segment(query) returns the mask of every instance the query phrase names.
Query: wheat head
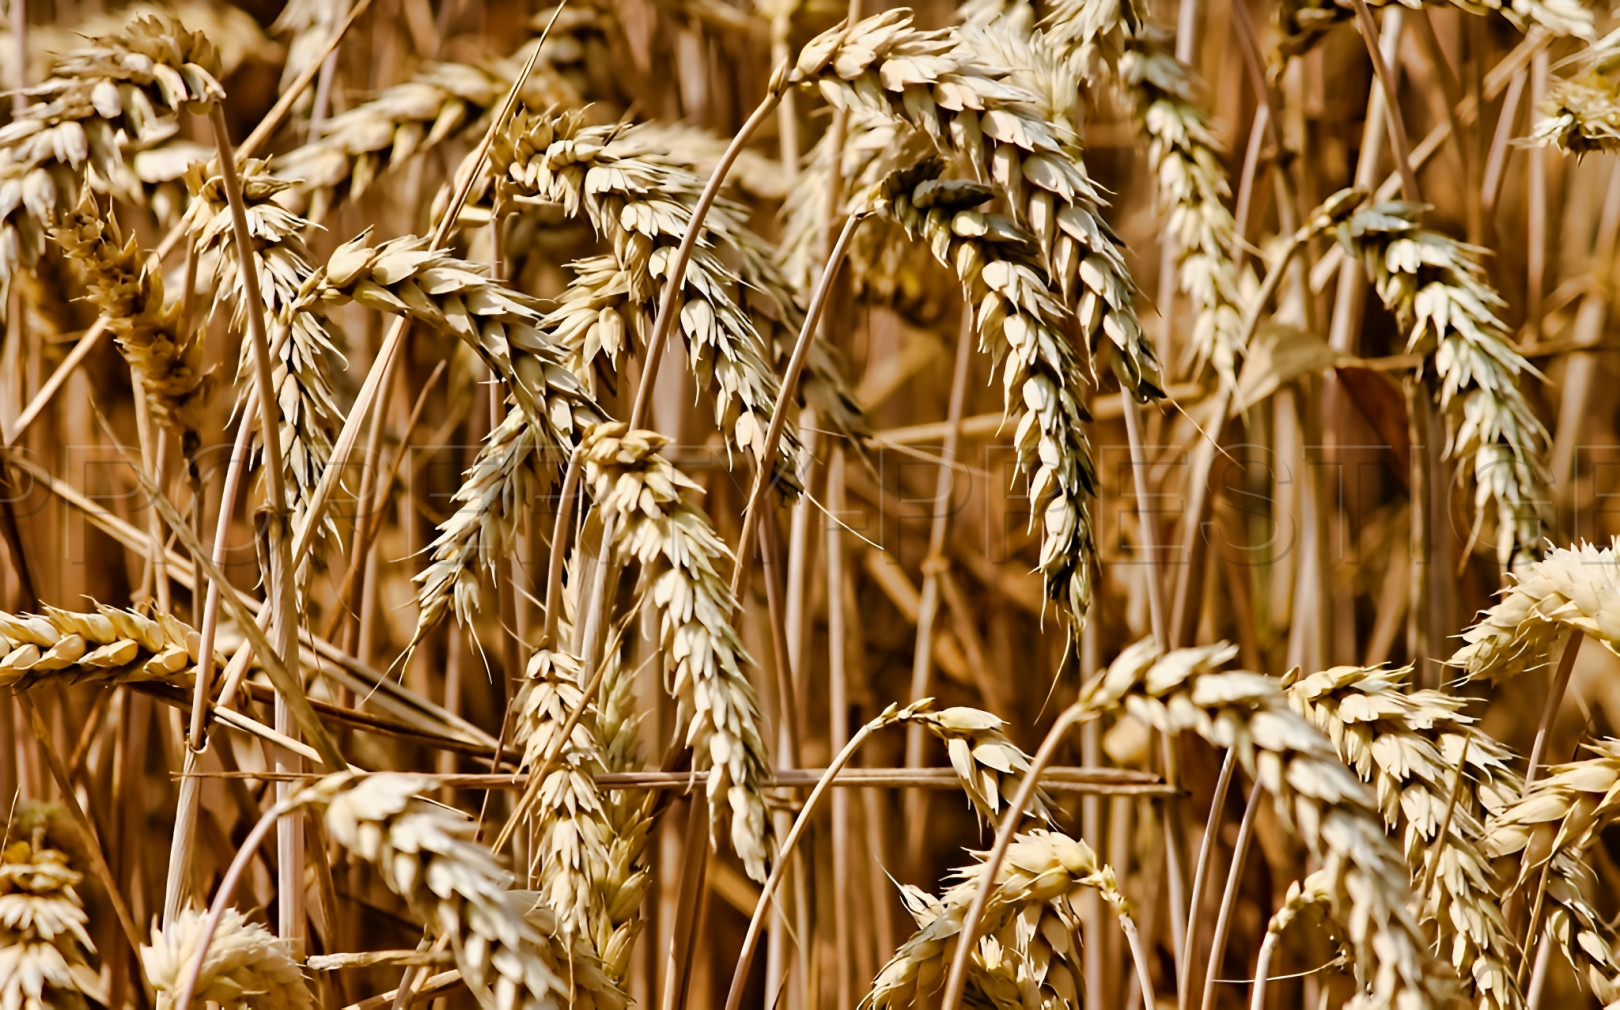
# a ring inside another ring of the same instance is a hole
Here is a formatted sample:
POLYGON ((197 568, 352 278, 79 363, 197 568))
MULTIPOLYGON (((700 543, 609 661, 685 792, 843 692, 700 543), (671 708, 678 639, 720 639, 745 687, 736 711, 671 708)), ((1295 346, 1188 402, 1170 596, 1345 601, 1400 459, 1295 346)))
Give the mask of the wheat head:
POLYGON ((201 644, 196 632, 165 612, 150 617, 131 611, 99 606, 95 612, 77 613, 47 607, 43 615, 18 615, 0 612, 0 685, 21 691, 43 681, 64 684, 85 682, 107 684, 152 682, 189 687, 201 644))
POLYGON ((0 1005, 10 1008, 62 1007, 68 1010, 85 1007, 84 992, 100 990, 97 975, 86 961, 86 953, 96 950, 86 929, 88 919, 75 887, 83 877, 69 866, 65 854, 44 846, 42 831, 36 831, 34 839, 11 842, 0 853, 0 1005))
MULTIPOLYGON (((289 952, 288 945, 260 924, 251 921, 235 908, 226 908, 210 942, 188 1010, 201 1010, 213 1004, 229 1010, 307 1010, 315 1005, 301 969, 289 952)), ((197 955, 198 942, 207 916, 203 911, 193 908, 181 912, 166 928, 153 928, 151 945, 142 945, 141 958, 146 975, 158 995, 158 1010, 174 1010, 178 992, 197 955)))

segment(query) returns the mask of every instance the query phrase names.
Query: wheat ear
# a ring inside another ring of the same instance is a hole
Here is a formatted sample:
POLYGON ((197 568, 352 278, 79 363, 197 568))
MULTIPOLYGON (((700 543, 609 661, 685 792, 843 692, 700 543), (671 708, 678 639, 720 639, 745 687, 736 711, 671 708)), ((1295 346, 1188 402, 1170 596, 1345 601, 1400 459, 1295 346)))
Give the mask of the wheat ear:
POLYGON ((1014 424, 1019 466, 1028 481, 1031 522, 1042 525, 1040 565, 1048 596, 1077 630, 1091 602, 1090 565, 1095 555, 1090 500, 1097 488, 1091 449, 1083 424, 1090 419, 1082 403, 1084 379, 1065 333, 1067 317, 1040 264, 1028 234, 1011 221, 978 209, 993 193, 977 183, 937 181, 938 163, 930 163, 896 174, 887 181, 876 207, 903 225, 914 238, 928 245, 938 260, 956 272, 980 335, 980 346, 1001 365, 1005 413, 1014 424))
POLYGON ((1346 251, 1360 257, 1382 301, 1406 331, 1408 350, 1425 355, 1424 369, 1447 423, 1446 457, 1450 459, 1473 457, 1476 523, 1484 523, 1487 504, 1496 504, 1498 561, 1509 567, 1535 555, 1542 535, 1547 479, 1542 455, 1548 436, 1521 389, 1521 375, 1534 372, 1495 313, 1504 303, 1487 282, 1478 260, 1483 251, 1418 225, 1419 206, 1389 202, 1360 211, 1336 227, 1346 251))
POLYGON ((69 866, 65 854, 44 845, 42 828, 33 839, 11 842, 0 853, 0 1006, 24 1008, 60 1007, 69 1010, 85 1007, 84 992, 100 990, 97 974, 87 963, 86 954, 95 950, 86 928, 88 919, 75 887, 83 877, 69 866))
POLYGON ((107 684, 153 682, 189 687, 198 658, 199 638, 196 632, 165 612, 148 618, 136 612, 101 606, 92 613, 76 613, 48 607, 43 615, 14 615, 0 611, 0 685, 22 690, 46 680, 63 684, 86 682, 107 684))
MULTIPOLYGON (((288 944, 235 909, 227 909, 209 944, 188 1010, 202 1010, 215 1004, 227 1010, 307 1010, 315 1005, 301 969, 289 953, 288 944)), ((157 992, 159 1010, 174 1010, 185 969, 195 960, 205 915, 197 909, 186 909, 165 928, 153 928, 152 943, 141 948, 141 959, 148 978, 157 992)))
POLYGON ((755 694, 742 669, 751 662, 730 619, 735 605, 722 572, 732 567, 732 553, 713 530, 705 513, 687 497, 697 486, 657 451, 668 441, 663 436, 613 423, 593 428, 581 446, 583 478, 606 525, 613 530, 612 552, 622 562, 634 560, 642 567, 637 596, 657 613, 667 681, 678 703, 685 744, 693 749, 693 769, 710 772, 707 788, 714 823, 731 810, 730 838, 749 875, 763 881, 771 850, 762 786, 771 768, 761 734, 755 694))

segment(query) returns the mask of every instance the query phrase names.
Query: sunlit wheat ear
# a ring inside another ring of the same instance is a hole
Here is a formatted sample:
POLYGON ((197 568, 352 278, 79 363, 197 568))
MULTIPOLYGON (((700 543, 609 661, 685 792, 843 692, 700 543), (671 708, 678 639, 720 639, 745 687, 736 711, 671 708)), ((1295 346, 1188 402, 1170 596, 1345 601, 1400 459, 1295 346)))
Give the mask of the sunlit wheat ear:
POLYGON ((562 729, 584 701, 578 660, 565 652, 541 649, 530 658, 515 704, 514 740, 520 749, 522 769, 537 775, 549 754, 557 756, 541 783, 532 816, 538 827, 531 876, 539 876, 540 890, 564 930, 592 933, 594 923, 605 914, 593 879, 606 864, 610 828, 606 822, 603 798, 595 784, 595 776, 606 771, 595 734, 595 705, 588 706, 565 742, 560 739, 562 729))
POLYGON ((199 638, 195 631, 164 612, 150 618, 134 612, 102 606, 92 613, 75 613, 48 607, 43 615, 16 615, 0 612, 0 686, 22 690, 44 681, 62 684, 85 682, 109 684, 150 682, 189 687, 198 658, 199 638))
MULTIPOLYGON (((238 909, 227 908, 210 942, 189 1010, 201 1010, 210 1005, 257 1010, 303 1010, 315 1006, 301 969, 289 953, 288 945, 260 924, 249 921, 238 909)), ((153 928, 151 945, 142 945, 141 958, 148 979, 157 991, 159 1010, 173 1010, 182 984, 196 958, 198 941, 207 917, 204 911, 189 909, 182 912, 166 929, 153 928)))
MULTIPOLYGON (((1557 36, 1572 36, 1590 40, 1594 35, 1593 15, 1589 7, 1572 0, 1452 0, 1452 5, 1470 14, 1498 13, 1524 33, 1538 27, 1557 36)), ((1278 28, 1283 35, 1278 47, 1283 56, 1300 54, 1311 48, 1337 24, 1350 20, 1355 16, 1353 7, 1340 6, 1328 0, 1284 0, 1277 15, 1278 28)))
MULTIPOLYGON (((607 274, 599 261, 590 261, 545 323, 569 349, 584 379, 598 360, 611 372, 617 370, 618 355, 649 332, 671 261, 687 231, 706 180, 677 161, 649 150, 635 135, 636 127, 592 127, 578 114, 517 118, 492 147, 491 163, 499 181, 500 200, 557 203, 567 216, 585 215, 600 236, 612 244, 615 270, 607 274)), ((730 232, 742 232, 742 208, 722 201, 705 220, 706 241, 696 251, 684 275, 679 325, 696 382, 714 396, 715 421, 733 448, 748 450, 757 459, 762 452, 781 384, 771 363, 772 353, 745 309, 748 296, 739 278, 721 262, 717 248, 730 232)), ((790 425, 780 446, 776 468, 792 492, 800 446, 790 425)))
MULTIPOLYGON (((1053 995, 1068 1005, 1077 1005, 1078 952, 1070 942, 1081 922, 1077 902, 1084 891, 1095 891, 1124 918, 1129 917, 1128 904, 1120 892, 1113 870, 1099 863, 1089 845, 1056 832, 1040 830, 1018 835, 1009 847, 986 906, 969 981, 997 1005, 1005 1005, 1006 997, 994 998, 1005 970, 1019 986, 1026 1005, 1040 1006, 1053 995), (1003 951, 1014 955, 1016 962, 1005 965, 1003 951)), ((924 1005, 943 984, 951 962, 960 955, 959 938, 966 911, 982 881, 982 861, 954 871, 955 882, 937 901, 917 890, 908 891, 906 903, 921 927, 901 947, 879 973, 863 1004, 876 1008, 924 1005)))
POLYGON ((689 499, 697 486, 658 452, 668 439, 649 431, 627 431, 623 424, 604 424, 590 431, 581 448, 584 481, 602 518, 613 525, 613 555, 621 562, 639 563, 638 599, 656 612, 667 683, 678 704, 683 741, 693 750, 693 769, 710 772, 707 788, 713 831, 730 808, 730 840, 750 876, 763 881, 771 845, 763 791, 771 765, 763 742, 754 691, 743 671, 751 662, 731 621, 735 606, 726 580, 734 563, 732 553, 714 531, 705 513, 689 499))
POLYGON ((1304 677, 1286 688, 1289 703, 1330 738, 1343 761, 1374 787, 1386 827, 1401 838, 1414 887, 1434 875, 1430 891, 1419 895, 1422 917, 1435 921, 1442 951, 1473 992, 1477 1007, 1513 1010, 1525 1002, 1514 980, 1518 944, 1506 925, 1499 898, 1501 887, 1485 850, 1487 809, 1478 792, 1515 780, 1505 747, 1471 729, 1472 720, 1460 714, 1465 700, 1435 690, 1408 691, 1409 669, 1338 667, 1304 677), (1460 794, 1453 777, 1466 749, 1468 764, 1460 794))
POLYGON ((896 174, 885 183, 875 206, 898 222, 957 275, 972 311, 980 345, 1001 367, 1005 413, 1014 426, 1019 468, 1028 482, 1031 523, 1039 522, 1042 532, 1040 566, 1048 596, 1077 630, 1091 602, 1090 565, 1096 555, 1090 505, 1097 486, 1090 444, 1083 426, 1090 419, 1082 403, 1086 383, 1065 332, 1068 318, 1026 232, 1010 220, 977 209, 993 195, 987 187, 973 183, 936 180, 937 162, 896 174))
POLYGON ((1505 567, 1533 558, 1540 545, 1549 492, 1543 455, 1549 437, 1521 389, 1525 373, 1534 373, 1496 313, 1505 304, 1488 282, 1478 260, 1484 251, 1419 226, 1420 206, 1387 202, 1359 212, 1336 228, 1345 250, 1361 259, 1383 303, 1407 334, 1407 350, 1424 355, 1423 373, 1446 420, 1446 458, 1473 460, 1476 529, 1487 523, 1487 507, 1494 503, 1498 560, 1505 567))
POLYGON ((1508 576, 1509 583, 1495 604, 1479 615, 1477 622, 1461 635, 1466 644, 1452 655, 1449 664, 1460 669, 1464 680, 1487 679, 1493 682, 1515 677, 1550 663, 1554 647, 1573 631, 1581 631, 1614 652, 1620 652, 1620 572, 1620 559, 1613 544, 1605 548, 1584 542, 1573 548, 1552 548, 1543 560, 1527 564, 1508 576))
POLYGON ((834 106, 860 108, 923 131, 941 149, 966 159, 975 172, 989 179, 1007 200, 1015 220, 1030 232, 1065 301, 1073 304, 1083 333, 1093 348, 1105 339, 1114 346, 1113 366, 1123 385, 1141 400, 1163 396, 1158 360, 1137 319, 1134 286, 1114 234, 1100 215, 1101 193, 1086 174, 1077 146, 1065 125, 1046 122, 1039 110, 1041 98, 1009 81, 1013 69, 982 64, 972 46, 947 33, 914 29, 909 11, 892 10, 856 24, 833 29, 808 43, 788 76, 789 83, 815 86, 834 106))
POLYGON ((509 890, 510 879, 487 849, 475 841, 475 825, 462 814, 416 797, 431 786, 430 779, 406 774, 377 774, 361 778, 342 772, 322 780, 299 795, 304 804, 320 808, 330 838, 367 863, 433 933, 447 938, 464 980, 475 993, 492 993, 496 1005, 524 1010, 559 1010, 564 1007, 617 1009, 626 1006, 626 997, 605 975, 587 940, 557 936, 557 917, 533 895, 509 890))
MULTIPOLYGON (((908 715, 908 721, 920 723, 945 744, 952 766, 977 814, 994 824, 1004 803, 1010 801, 1025 780, 1030 762, 1029 756, 1009 740, 1002 731, 1005 721, 989 712, 967 707, 952 707, 936 711, 923 711, 908 715)), ((1054 816, 1047 797, 1038 789, 1028 810, 1035 817, 1050 822, 1054 816)))
POLYGON ((4 286, 21 266, 30 266, 42 251, 49 226, 78 203, 87 171, 95 187, 134 194, 138 190, 125 162, 125 150, 147 146, 176 132, 182 112, 222 98, 217 53, 204 35, 190 32, 168 18, 142 17, 118 33, 109 34, 55 60, 48 80, 25 90, 33 101, 0 131, 0 208, 0 286, 4 286))
POLYGON ((204 368, 204 346, 199 332, 182 333, 183 306, 166 302, 161 275, 132 235, 126 240, 112 212, 103 212, 87 189, 76 207, 52 233, 66 255, 80 266, 87 286, 89 299, 106 318, 119 348, 138 378, 154 415, 178 433, 185 453, 197 450, 202 413, 217 382, 211 369, 204 368))
MULTIPOLYGON (((262 300, 267 332, 272 334, 273 378, 281 421, 280 440, 295 527, 302 527, 307 506, 330 458, 332 442, 344 419, 333 390, 332 371, 341 361, 342 333, 320 302, 309 302, 292 311, 302 289, 314 274, 313 257, 303 238, 309 222, 272 202, 289 184, 270 175, 264 161, 249 161, 240 171, 248 227, 262 300)), ((197 217, 193 230, 195 248, 204 263, 212 263, 216 311, 222 303, 230 306, 233 328, 246 333, 246 305, 230 213, 221 179, 198 168, 187 174, 190 190, 207 210, 197 217)), ((237 376, 237 414, 241 414, 252 385, 251 342, 243 340, 237 376)), ((338 531, 329 514, 321 527, 323 537, 338 531)), ((299 570, 307 577, 311 567, 302 563, 299 570)))
POLYGON ((86 1006, 83 994, 102 990, 98 975, 86 961, 87 954, 96 950, 86 929, 88 919, 75 887, 83 877, 69 866, 65 854, 44 846, 43 832, 36 832, 33 840, 11 841, 0 853, 0 1006, 23 1008, 80 1008, 86 1006))
POLYGON ((1456 995, 1456 978, 1430 954, 1428 941, 1411 910, 1414 902, 1406 864, 1385 835, 1376 800, 1341 760, 1327 737, 1289 707, 1277 680, 1252 672, 1220 670, 1236 653, 1236 647, 1224 644, 1174 651, 1161 658, 1150 639, 1129 647, 1081 696, 1089 711, 1123 710, 1164 733, 1191 730, 1215 746, 1231 748, 1241 766, 1273 797, 1275 810, 1323 867, 1322 885, 1330 891, 1332 915, 1353 942, 1352 951, 1360 978, 1380 1004, 1444 1005, 1456 995))
POLYGON ((1605 827, 1615 822, 1620 811, 1620 742, 1610 738, 1592 746, 1593 757, 1557 766, 1500 809, 1487 823, 1486 851, 1498 859, 1528 903, 1533 902, 1544 874, 1547 881, 1541 922, 1582 980, 1608 1005, 1620 998, 1620 964, 1613 927, 1596 912, 1591 899, 1598 886, 1585 852, 1605 827))

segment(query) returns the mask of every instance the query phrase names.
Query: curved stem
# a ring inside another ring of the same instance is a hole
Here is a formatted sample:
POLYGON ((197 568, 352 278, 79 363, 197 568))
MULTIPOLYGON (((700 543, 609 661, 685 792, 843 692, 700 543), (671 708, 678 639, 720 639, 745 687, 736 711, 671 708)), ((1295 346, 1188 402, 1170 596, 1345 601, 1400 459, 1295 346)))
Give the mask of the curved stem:
POLYGON ((820 778, 804 804, 782 844, 771 873, 762 888, 746 933, 725 1004, 725 1010, 738 1010, 747 976, 765 916, 770 908, 773 896, 790 862, 789 857, 833 779, 848 762, 863 742, 874 732, 907 716, 908 712, 886 712, 865 724, 839 752, 820 778))
POLYGON ((980 881, 963 921, 958 948, 960 955, 953 961, 940 1006, 942 1010, 957 1010, 963 997, 970 957, 965 953, 972 950, 994 883, 1021 818, 1032 800, 1042 773, 1049 764, 1068 729, 1083 719, 1094 715, 1088 699, 1082 698, 1061 713, 1031 761, 1024 779, 1002 818, 993 844, 986 857, 980 881))
POLYGON ((1249 842, 1252 836, 1254 822, 1264 790, 1256 781, 1252 787, 1234 846, 1231 864, 1222 901, 1214 929, 1210 954, 1207 964, 1201 1004, 1202 1010, 1210 1010, 1214 1002, 1214 990, 1229 931, 1249 842))
POLYGON ((1281 934, 1268 930, 1260 948, 1256 966, 1250 1005, 1250 1010, 1264 1010, 1266 987, 1269 980, 1270 964, 1281 934))
MULTIPOLYGON (((1127 939, 1141 992, 1143 1003, 1143 1010, 1154 1010, 1155 1004, 1151 977, 1148 967, 1148 957, 1133 919, 1128 913, 1120 909, 1118 916, 1122 930, 1127 939)), ((966 956, 959 947, 959 960, 966 960, 966 956)))
POLYGON ((1191 966, 1195 951, 1198 913, 1202 904, 1203 889, 1213 857, 1215 840, 1219 833, 1223 813, 1235 766, 1235 751, 1229 747, 1223 761, 1215 788, 1200 848, 1188 901, 1186 927, 1177 983, 1178 1006, 1185 1010, 1191 983, 1191 966))
MULTIPOLYGON (((763 449, 756 463, 755 479, 745 508, 730 589, 733 599, 738 599, 754 554, 753 537, 761 502, 775 472, 774 458, 785 426, 787 404, 794 393, 818 323, 832 289, 832 282, 847 252, 849 243, 864 214, 856 213, 846 220, 815 288, 791 357, 784 374, 763 449)), ((647 390, 653 374, 648 371, 640 389, 647 390)), ((638 408, 642 391, 638 390, 638 408)), ((688 238, 695 233, 695 229, 688 232, 688 238)), ((650 358, 648 368, 654 367, 650 358)), ((637 427, 633 418, 631 428, 637 427)))

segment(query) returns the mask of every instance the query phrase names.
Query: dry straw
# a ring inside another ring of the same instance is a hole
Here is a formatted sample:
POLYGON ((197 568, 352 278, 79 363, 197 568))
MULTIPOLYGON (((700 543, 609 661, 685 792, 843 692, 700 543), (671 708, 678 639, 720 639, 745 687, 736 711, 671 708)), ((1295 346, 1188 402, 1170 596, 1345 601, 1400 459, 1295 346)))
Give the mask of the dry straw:
MULTIPOLYGON (((226 909, 207 949, 188 1010, 201 1010, 213 1004, 229 1010, 307 1010, 315 1005, 301 968, 289 952, 289 944, 235 909, 226 909)), ((153 928, 151 945, 142 945, 141 958, 149 981, 157 992, 159 1010, 173 1010, 186 972, 195 962, 206 916, 200 910, 186 909, 165 928, 153 928)))
MULTIPOLYGON (((1554 35, 1591 39, 1594 33, 1592 11, 1574 0, 1452 0, 1451 5, 1473 14, 1499 13, 1523 33, 1539 29, 1554 35)), ((1327 0, 1284 0, 1278 14, 1278 26, 1284 36, 1278 45, 1283 55, 1296 55, 1309 49, 1337 24, 1355 17, 1354 6, 1340 5, 1327 0)))
POLYGON ((0 853, 0 1006, 25 1010, 50 1007, 79 1008, 86 1006, 84 994, 101 991, 99 979, 85 959, 95 948, 86 929, 88 918, 75 888, 82 876, 70 867, 64 853, 45 847, 41 831, 33 839, 10 842, 0 853))

